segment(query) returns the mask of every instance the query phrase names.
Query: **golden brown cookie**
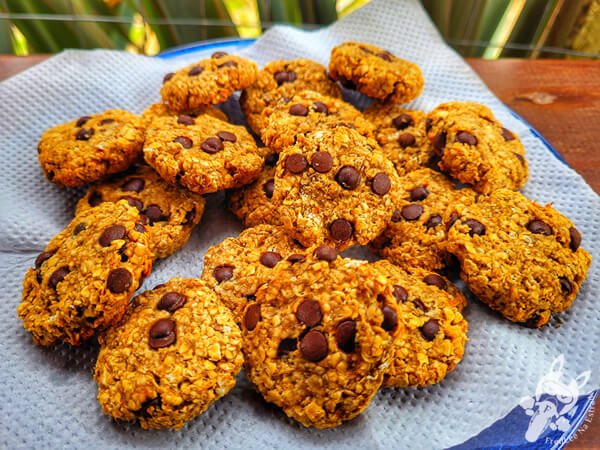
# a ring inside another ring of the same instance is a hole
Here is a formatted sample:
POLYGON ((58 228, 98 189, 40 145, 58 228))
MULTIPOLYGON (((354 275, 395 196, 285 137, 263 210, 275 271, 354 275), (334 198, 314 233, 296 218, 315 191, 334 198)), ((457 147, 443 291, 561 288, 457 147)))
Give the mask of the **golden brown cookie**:
POLYGON ((326 68, 316 62, 305 59, 296 59, 294 60, 278 60, 269 62, 258 74, 256 81, 250 86, 244 90, 240 98, 240 103, 248 124, 255 133, 259 134, 264 125, 261 113, 266 106, 286 98, 290 98, 302 91, 308 89, 330 97, 341 98, 341 92, 337 84, 328 77, 326 68))
POLYGON ((394 201, 401 182, 392 164, 381 151, 370 146, 368 140, 353 129, 342 127, 332 129, 319 131, 305 136, 299 136, 297 144, 286 148, 280 155, 276 170, 273 200, 278 206, 280 217, 288 233, 305 246, 323 242, 329 242, 343 250, 355 244, 365 245, 381 233, 391 218, 394 210, 394 201))
POLYGON ((399 105, 391 103, 375 103, 365 110, 364 117, 373 125, 375 138, 385 154, 394 164, 397 171, 400 175, 425 167, 429 167, 435 154, 427 139, 425 127, 425 113, 419 111, 406 109, 399 105))
POLYGON ((450 102, 438 106, 428 114, 428 139, 440 159, 438 165, 442 170, 463 183, 471 184, 478 193, 488 194, 499 188, 519 189, 526 183, 528 176, 528 167, 525 157, 525 150, 518 137, 499 123, 488 107, 472 102, 450 102))
POLYGON ((138 420, 143 428, 178 428, 208 409, 210 405, 228 393, 234 386, 243 361, 241 333, 229 311, 205 283, 196 279, 175 278, 135 297, 127 313, 119 325, 107 331, 99 340, 101 346, 93 376, 98 384, 98 400, 104 412, 117 419, 129 421, 138 420))
POLYGON ((165 258, 182 248, 187 242, 194 228, 200 221, 204 210, 205 200, 201 195, 193 193, 183 188, 167 183, 151 168, 145 165, 139 165, 133 170, 114 179, 90 187, 85 196, 77 203, 76 214, 99 205, 103 202, 116 202, 123 199, 140 211, 142 220, 146 227, 149 247, 157 258, 165 258))
POLYGON ((246 88, 256 80, 257 66, 253 61, 234 55, 229 55, 223 52, 217 52, 210 58, 204 59, 175 72, 165 75, 161 92, 163 102, 170 110, 183 113, 207 106, 221 103, 228 99, 234 91, 246 88))
POLYGON ((89 116, 83 116, 76 120, 53 127, 44 132, 38 145, 38 158, 45 175, 49 181, 63 186, 74 187, 103 179, 112 174, 126 170, 141 156, 144 139, 144 123, 141 118, 126 111, 114 109, 89 116))
POLYGON ((130 298, 151 270, 153 254, 147 244, 147 237, 137 209, 128 205, 125 200, 114 204, 106 203, 77 215, 65 229, 51 240, 44 251, 35 259, 35 268, 28 269, 23 284, 22 301, 18 308, 19 315, 36 344, 47 346, 59 341, 77 345, 89 338, 97 331, 117 323, 125 312, 130 298))
POLYGON ((274 267, 282 260, 289 258, 293 261, 304 258, 304 249, 294 242, 285 232, 283 228, 270 225, 261 225, 242 231, 239 236, 226 239, 221 243, 209 248, 204 257, 204 265, 201 277, 217 294, 223 302, 232 312, 237 322, 241 320, 242 314, 246 304, 254 299, 257 289, 269 280, 274 267))
POLYGON ((223 121, 229 122, 229 118, 223 111, 216 107, 208 107, 200 108, 195 111, 182 114, 175 112, 169 110, 165 104, 161 103, 154 103, 147 108, 142 114, 141 116, 145 123, 146 128, 151 124, 153 120, 159 117, 177 117, 179 122, 184 122, 189 121, 186 116, 189 116, 193 118, 197 117, 203 114, 206 114, 223 121))
POLYGON ((312 248, 306 261, 293 264, 286 262, 275 267, 270 282, 258 290, 255 301, 246 307, 242 328, 246 375, 266 400, 280 406, 287 415, 308 427, 327 428, 336 426, 357 416, 366 408, 382 383, 392 344, 400 332, 398 305, 392 294, 392 285, 366 262, 336 257, 334 248, 317 249, 317 257, 312 257, 312 248))
MULTIPOLYGON (((453 370, 463 357, 467 336, 468 324, 457 308, 453 306, 455 299, 444 290, 440 289, 438 284, 431 283, 435 274, 431 274, 424 282, 420 277, 411 274, 385 260, 381 260, 371 265, 393 284, 393 294, 398 304, 399 312, 398 317, 401 330, 393 344, 392 357, 386 372, 383 385, 387 387, 422 387, 437 383, 453 370)), ((441 277, 442 282, 448 282, 441 277)))
POLYGON ((263 150, 258 149, 254 140, 244 127, 233 125, 207 115, 202 115, 196 118, 189 117, 183 124, 177 117, 165 117, 155 119, 147 130, 144 148, 144 158, 158 172, 161 177, 170 183, 178 183, 196 193, 210 193, 225 189, 238 187, 248 184, 257 178, 263 165, 263 150))
POLYGON ((448 232, 448 250, 459 258, 461 269, 461 277, 473 293, 482 301, 512 321, 523 322, 532 327, 540 327, 548 322, 552 314, 563 311, 571 306, 585 278, 592 259, 587 251, 580 247, 581 235, 570 220, 548 205, 541 206, 518 193, 507 189, 499 189, 487 197, 481 197, 475 205, 458 207, 458 217, 448 232))
POLYGON ((380 100, 395 103, 406 103, 417 97, 423 89, 424 81, 420 68, 415 64, 397 57, 387 51, 370 44, 354 42, 346 42, 332 49, 329 67, 330 75, 333 79, 338 80, 347 88, 356 89, 366 95, 380 100))

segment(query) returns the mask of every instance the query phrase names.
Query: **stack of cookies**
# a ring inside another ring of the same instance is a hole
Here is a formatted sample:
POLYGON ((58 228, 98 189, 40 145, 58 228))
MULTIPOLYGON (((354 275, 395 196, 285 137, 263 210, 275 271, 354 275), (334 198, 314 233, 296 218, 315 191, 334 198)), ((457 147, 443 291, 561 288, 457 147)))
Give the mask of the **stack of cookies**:
POLYGON ((143 428, 180 428, 230 391, 241 368, 262 396, 306 427, 335 427, 363 412, 379 388, 423 387, 440 382, 462 359, 467 341, 466 298, 446 276, 455 268, 475 296, 511 321, 538 328, 572 304, 586 276, 592 258, 580 245, 582 237, 571 221, 549 206, 540 206, 517 192, 529 178, 525 150, 518 137, 502 126, 486 106, 470 102, 446 102, 428 113, 402 107, 421 93, 424 81, 419 67, 371 44, 348 42, 332 49, 329 69, 307 59, 269 62, 260 72, 252 61, 222 52, 163 77, 162 102, 150 106, 140 117, 119 109, 86 116, 46 131, 39 142, 39 161, 49 181, 69 188, 93 183, 78 204, 73 221, 49 243, 25 277, 19 314, 36 344, 48 346, 62 341, 77 345, 97 334, 101 346, 95 370, 99 402, 106 413, 120 420, 138 420, 143 428), (227 190, 229 207, 247 229, 207 250, 199 279, 176 278, 131 298, 150 271, 154 258, 166 258, 184 246, 202 217, 205 194, 227 190), (248 127, 232 124, 218 106, 238 90, 242 90, 240 102, 248 127), (340 256, 340 252, 356 245, 367 246, 383 259, 373 263, 340 256), (375 100, 363 113, 343 100, 342 93, 351 88, 375 100))

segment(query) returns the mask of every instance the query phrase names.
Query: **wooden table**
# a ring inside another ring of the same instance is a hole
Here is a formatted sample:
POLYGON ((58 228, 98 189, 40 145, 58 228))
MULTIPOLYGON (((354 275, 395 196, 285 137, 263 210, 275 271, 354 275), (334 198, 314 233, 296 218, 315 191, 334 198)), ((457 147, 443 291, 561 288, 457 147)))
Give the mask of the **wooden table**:
MULTIPOLYGON (((507 59, 492 61, 468 58, 468 62, 490 88, 501 100, 525 119, 544 136, 574 169, 583 176, 596 192, 600 192, 600 61, 529 60, 507 59)), ((600 448, 600 413, 590 415, 577 434, 576 438, 567 445, 567 449, 581 449, 600 448)), ((0 81, 16 74, 46 59, 45 55, 18 57, 7 55, 0 55, 0 81)))

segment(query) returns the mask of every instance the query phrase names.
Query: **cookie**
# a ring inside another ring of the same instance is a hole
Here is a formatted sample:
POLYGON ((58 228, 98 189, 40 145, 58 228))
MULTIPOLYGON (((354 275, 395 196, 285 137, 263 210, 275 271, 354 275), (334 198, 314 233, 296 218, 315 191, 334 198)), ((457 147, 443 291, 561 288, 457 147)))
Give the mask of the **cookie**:
POLYGON ((193 118, 197 117, 203 114, 206 114, 223 121, 229 122, 229 118, 223 111, 216 107, 208 107, 200 108, 192 112, 188 112, 187 114, 182 114, 170 111, 164 103, 154 103, 147 108, 142 114, 141 116, 145 123, 146 127, 150 126, 153 120, 159 117, 177 117, 179 122, 184 122, 188 120, 185 116, 189 116, 193 118))
POLYGON ((170 110, 182 113, 192 111, 204 107, 221 103, 228 99, 234 91, 246 88, 256 80, 257 72, 257 67, 255 63, 247 59, 233 55, 229 55, 224 52, 217 52, 210 58, 204 59, 177 71, 165 75, 161 92, 163 102, 170 110))
POLYGON ((155 119, 147 130, 144 151, 145 160, 169 183, 182 185, 192 191, 200 194, 215 192, 248 184, 258 177, 263 164, 262 150, 258 149, 254 140, 244 127, 233 125, 207 115, 202 115, 196 118, 188 117, 183 123, 177 117, 164 117, 155 119))
POLYGON ((428 139, 440 159, 438 166, 442 170, 463 183, 471 184, 478 193, 488 194, 499 188, 519 189, 526 183, 528 176, 528 167, 524 147, 516 135, 502 126, 487 107, 473 102, 451 102, 440 105, 428 114, 428 139))
POLYGON ((329 67, 330 75, 334 80, 338 80, 347 88, 356 89, 367 96, 392 103, 406 103, 419 96, 423 88, 424 80, 420 68, 415 64, 397 57, 387 51, 370 44, 354 42, 346 42, 332 49, 329 67))
POLYGON ((201 277, 217 294, 223 302, 232 312, 237 322, 241 320, 243 311, 248 302, 253 301, 258 288, 269 280, 274 267, 281 261, 291 257, 292 261, 304 258, 304 249, 294 242, 292 238, 288 237, 282 228, 270 225, 260 225, 242 231, 239 236, 226 239, 222 242, 209 248, 204 257, 204 265, 201 277))
POLYGON ((141 156, 144 139, 144 123, 141 118, 126 111, 114 109, 88 116, 84 116, 70 122, 53 127, 44 132, 38 144, 38 157, 42 170, 49 181, 66 187, 75 187, 103 179, 112 174, 126 170, 141 156))
POLYGON ((316 258, 310 250, 306 261, 293 264, 285 262, 275 267, 270 281, 256 292, 256 301, 246 307, 242 328, 246 375, 266 400, 280 406, 286 414, 306 427, 327 428, 336 426, 355 417, 366 409, 382 382, 392 343, 399 333, 399 309, 392 293, 392 286, 366 262, 336 257, 333 247, 315 250, 316 258))
POLYGON ((481 197, 477 204, 458 208, 458 218, 450 228, 447 247, 460 261, 461 271, 460 275, 470 289, 479 299, 511 321, 524 323, 532 327, 540 327, 547 323, 553 314, 563 311, 571 306, 586 276, 591 260, 589 253, 580 246, 582 236, 570 220, 548 205, 542 206, 528 199, 521 194, 507 189, 499 189, 487 197, 481 197))
POLYGON ((44 251, 35 259, 35 267, 28 270, 24 278, 22 300, 18 308, 18 314, 37 345, 47 346, 63 341, 77 346, 97 332, 117 323, 125 312, 130 298, 151 270, 152 253, 147 243, 147 237, 137 209, 128 205, 126 201, 120 201, 116 204, 106 203, 77 215, 65 229, 51 240, 44 251))
POLYGON ((425 125, 425 112, 406 109, 399 105, 391 103, 375 103, 365 110, 364 117, 373 125, 375 138, 385 154, 394 165, 400 175, 422 168, 430 166, 435 155, 427 140, 425 125))
POLYGON ((454 183, 443 174, 424 168, 409 173, 401 178, 393 215, 390 222, 382 235, 372 245, 380 255, 398 265, 408 267, 419 267, 431 270, 443 270, 447 265, 448 260, 445 246, 447 229, 453 218, 454 207, 459 204, 470 204, 475 201, 476 193, 468 187, 457 189, 454 183))
POLYGON ((156 258, 165 258, 182 248, 187 242, 195 226, 200 222, 204 209, 205 201, 202 196, 166 182, 151 167, 140 165, 133 170, 115 179, 98 184, 90 188, 84 197, 77 202, 76 214, 97 206, 103 202, 117 202, 123 199, 140 211, 142 220, 146 227, 148 244, 156 258))
POLYGON ((243 361, 241 333, 229 311, 207 285, 198 279, 175 278, 134 298, 128 312, 120 323, 99 338, 100 346, 94 377, 98 385, 98 400, 104 412, 117 419, 128 421, 138 420, 143 428, 180 428, 187 422, 205 411, 216 401, 228 393, 234 386, 243 361))
POLYGON ((325 96, 316 92, 306 90, 294 95, 290 100, 275 102, 265 108, 262 113, 264 125, 260 133, 262 142, 273 150, 279 152, 286 147, 292 145, 296 142, 298 135, 313 132, 318 129, 334 128, 340 126, 344 126, 356 129, 360 134, 373 139, 373 128, 356 108, 340 99, 325 96))
POLYGON ((368 140, 353 129, 341 127, 319 131, 305 136, 299 135, 297 144, 286 148, 281 154, 277 164, 273 200, 278 206, 280 217, 288 233, 305 246, 327 241, 341 250, 356 244, 365 245, 381 233, 394 213, 393 200, 397 195, 400 182, 392 163, 378 150, 370 146, 368 140))
POLYGON ((428 283, 385 260, 381 260, 371 265, 393 284, 393 293, 399 308, 398 320, 401 331, 393 342, 391 359, 385 374, 383 387, 423 387, 440 382, 447 374, 453 370, 463 357, 467 340, 468 323, 457 308, 453 306, 455 299, 439 288, 438 284, 431 283, 433 275, 426 279, 428 283))
POLYGON ((240 98, 240 104, 248 124, 255 133, 259 134, 264 125, 264 121, 261 114, 264 108, 283 99, 290 98, 300 92, 308 89, 330 97, 341 99, 341 91, 338 85, 328 77, 326 68, 316 62, 306 59, 297 59, 293 60, 278 60, 267 63, 263 69, 259 71, 255 82, 244 90, 240 98))

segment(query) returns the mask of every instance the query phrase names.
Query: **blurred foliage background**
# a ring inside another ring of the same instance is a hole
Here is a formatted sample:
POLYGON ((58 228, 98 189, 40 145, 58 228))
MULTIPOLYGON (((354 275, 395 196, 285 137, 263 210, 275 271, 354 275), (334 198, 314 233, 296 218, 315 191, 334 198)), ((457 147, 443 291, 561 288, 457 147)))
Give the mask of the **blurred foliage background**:
MULTIPOLYGON (((309 29, 329 24, 371 0, 0 0, 0 53, 28 54, 33 53, 54 53, 66 48, 110 48, 151 55, 172 47, 202 40, 227 37, 256 37, 275 24, 289 24, 309 29)), ((448 43, 463 55, 494 59, 500 57, 547 57, 598 58, 600 54, 600 0, 420 0, 448 43)))

